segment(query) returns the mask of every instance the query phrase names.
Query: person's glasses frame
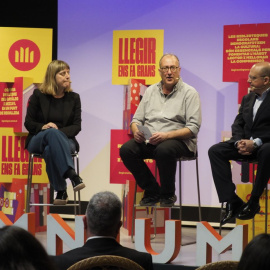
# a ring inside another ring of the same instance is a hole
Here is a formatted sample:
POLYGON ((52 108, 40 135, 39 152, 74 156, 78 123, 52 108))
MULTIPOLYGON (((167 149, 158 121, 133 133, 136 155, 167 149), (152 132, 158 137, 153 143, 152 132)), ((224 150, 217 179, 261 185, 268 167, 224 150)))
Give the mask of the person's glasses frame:
POLYGON ((267 77, 267 75, 261 76, 251 76, 249 75, 248 77, 251 81, 255 81, 256 79, 261 78, 267 77))
POLYGON ((164 66, 166 67, 161 67, 160 70, 164 73, 168 72, 170 69, 171 72, 175 72, 177 69, 178 68, 180 67, 178 66, 172 66, 168 67, 170 66, 164 66))

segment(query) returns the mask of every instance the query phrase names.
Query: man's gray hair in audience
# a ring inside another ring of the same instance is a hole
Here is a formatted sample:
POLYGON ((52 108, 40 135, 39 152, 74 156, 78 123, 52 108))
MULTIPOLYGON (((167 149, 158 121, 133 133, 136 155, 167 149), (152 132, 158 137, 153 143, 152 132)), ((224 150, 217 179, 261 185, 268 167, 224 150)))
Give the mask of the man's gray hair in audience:
POLYGON ((86 212, 87 224, 90 231, 93 235, 102 236, 115 236, 116 238, 119 229, 119 225, 121 218, 121 213, 122 205, 120 200, 117 195, 108 191, 100 192, 95 194, 90 200, 87 207, 86 212))

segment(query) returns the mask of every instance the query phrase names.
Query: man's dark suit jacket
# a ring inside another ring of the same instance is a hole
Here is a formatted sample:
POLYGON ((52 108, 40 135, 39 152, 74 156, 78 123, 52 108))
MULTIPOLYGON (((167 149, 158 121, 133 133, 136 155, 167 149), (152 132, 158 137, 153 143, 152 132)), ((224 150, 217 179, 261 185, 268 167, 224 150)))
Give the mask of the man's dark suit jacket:
MULTIPOLYGON (((50 106, 51 101, 54 97, 50 95, 46 95, 39 90, 35 89, 28 102, 26 118, 25 119, 25 124, 26 129, 30 132, 26 140, 25 147, 26 149, 28 144, 32 137, 42 130, 42 126, 50 122, 48 118, 49 114, 50 106)), ((79 133, 81 129, 81 103, 79 94, 72 92, 65 92, 63 99, 64 108, 63 115, 62 126, 58 127, 59 130, 66 134, 68 138, 72 139, 76 145, 76 150, 79 151, 79 145, 75 137, 79 133)))
POLYGON ((93 238, 95 239, 90 239, 86 242, 84 246, 69 251, 61 255, 57 256, 53 256, 51 257, 55 264, 58 270, 65 270, 75 263, 86 258, 103 255, 114 255, 124 257, 136 262, 137 263, 147 270, 153 270, 152 257, 150 254, 142 252, 137 251, 133 249, 128 248, 121 245, 115 240, 111 238, 93 238))
POLYGON ((268 91, 264 100, 260 106, 256 114, 254 121, 253 120, 253 107, 256 100, 256 95, 253 91, 247 95, 243 97, 240 109, 239 108, 239 113, 236 118, 232 126, 232 138, 228 142, 235 142, 242 139, 250 139, 250 137, 256 138, 260 138, 263 143, 270 142, 270 91, 268 91))
POLYGON ((257 96, 253 91, 243 97, 239 111, 232 126, 232 137, 227 141, 219 143, 210 148, 209 153, 213 176, 220 202, 227 202, 234 196, 235 190, 235 186, 232 181, 231 177, 230 166, 228 166, 228 161, 232 159, 258 159, 258 163, 256 179, 252 192, 252 195, 257 197, 261 195, 270 176, 269 157, 268 152, 270 141, 270 91, 268 91, 256 114, 256 115, 253 121, 253 109, 257 96), (252 136, 253 139, 260 138, 263 144, 260 149, 253 151, 252 155, 241 155, 235 146, 236 142, 242 139, 250 140, 252 136), (212 151, 218 154, 212 155, 212 151), (224 146, 229 143, 229 146, 224 146))

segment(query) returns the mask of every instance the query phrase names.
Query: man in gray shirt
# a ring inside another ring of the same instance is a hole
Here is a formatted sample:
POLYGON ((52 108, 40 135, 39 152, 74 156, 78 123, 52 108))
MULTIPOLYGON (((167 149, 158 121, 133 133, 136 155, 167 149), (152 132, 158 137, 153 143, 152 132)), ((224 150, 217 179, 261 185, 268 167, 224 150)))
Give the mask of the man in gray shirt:
POLYGON ((159 71, 161 78, 161 82, 148 87, 139 105, 131 123, 131 129, 135 137, 121 146, 120 151, 120 155, 124 164, 133 175, 138 185, 145 190, 144 196, 140 203, 143 206, 150 206, 159 202, 162 207, 173 206, 176 200, 175 189, 175 176, 177 164, 177 158, 184 156, 190 157, 196 155, 196 138, 200 128, 201 122, 201 111, 199 95, 195 89, 182 81, 180 74, 181 69, 179 60, 177 56, 172 54, 164 54, 159 63, 160 67, 159 71), (159 171, 160 181, 160 187, 143 159, 149 159, 155 159, 159 171), (147 141, 143 133, 138 130, 139 125, 148 127, 152 135, 147 141))

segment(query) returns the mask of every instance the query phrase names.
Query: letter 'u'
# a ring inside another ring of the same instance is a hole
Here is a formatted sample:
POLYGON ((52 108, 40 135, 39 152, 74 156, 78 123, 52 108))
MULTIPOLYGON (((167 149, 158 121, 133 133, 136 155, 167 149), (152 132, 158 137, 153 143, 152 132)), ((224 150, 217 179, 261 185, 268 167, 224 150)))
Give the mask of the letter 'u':
POLYGON ((181 245, 181 220, 169 220, 165 221, 165 245, 163 251, 160 253, 155 252, 151 246, 150 237, 151 227, 150 229, 151 223, 151 219, 147 218, 148 219, 135 219, 135 249, 142 252, 147 252, 151 254, 153 259, 153 263, 166 263, 170 262, 176 258, 180 251, 181 245))

